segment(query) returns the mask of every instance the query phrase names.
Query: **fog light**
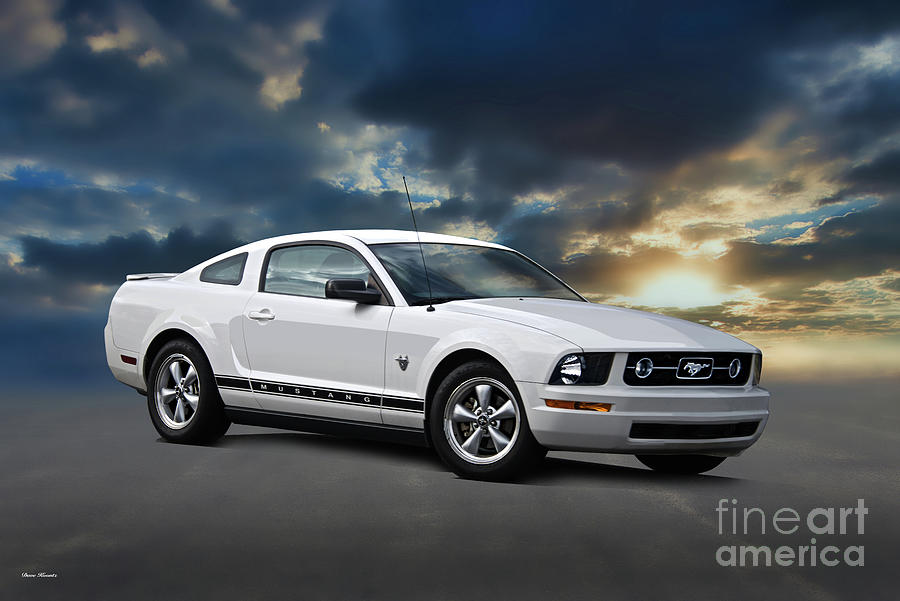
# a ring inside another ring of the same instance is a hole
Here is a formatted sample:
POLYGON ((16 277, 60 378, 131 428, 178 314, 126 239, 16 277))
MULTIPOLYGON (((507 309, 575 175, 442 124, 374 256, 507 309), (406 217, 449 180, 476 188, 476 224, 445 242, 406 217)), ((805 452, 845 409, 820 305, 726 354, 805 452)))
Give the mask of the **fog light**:
POLYGON ((608 403, 601 403, 545 399, 545 403, 548 407, 561 409, 582 410, 604 412, 609 412, 614 404, 608 403))
POLYGON ((741 370, 741 363, 739 359, 735 358, 730 364, 728 373, 729 373, 730 378, 734 379, 738 376, 741 370))
POLYGON ((642 379, 648 377, 652 373, 653 369, 653 365, 652 361, 648 358, 641 358, 637 363, 635 367, 635 373, 637 377, 642 379))

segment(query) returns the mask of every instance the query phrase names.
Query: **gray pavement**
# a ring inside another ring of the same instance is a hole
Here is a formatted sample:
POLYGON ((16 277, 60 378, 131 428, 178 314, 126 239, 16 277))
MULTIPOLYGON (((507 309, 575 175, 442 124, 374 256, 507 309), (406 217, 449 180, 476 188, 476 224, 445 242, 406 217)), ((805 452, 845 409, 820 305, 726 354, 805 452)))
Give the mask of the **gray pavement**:
POLYGON ((898 380, 835 384, 768 383, 774 395, 774 417, 759 444, 705 476, 669 477, 651 473, 629 456, 553 452, 533 476, 515 485, 462 481, 444 469, 427 449, 235 426, 218 446, 183 447, 158 440, 140 397, 123 387, 93 398, 4 396, 0 426, 0 596, 5 599, 448 599, 897 599, 896 558, 900 520, 898 380), (804 525, 796 535, 758 532, 719 535, 716 507, 720 499, 736 499, 739 507, 760 507, 768 516, 785 506, 805 516, 813 507, 854 507, 861 497, 869 510, 862 535, 852 519, 848 535, 817 535, 817 545, 864 546, 864 566, 721 567, 715 557, 721 545, 809 546, 811 536, 804 525), (57 573, 57 578, 23 578, 21 573, 57 573))

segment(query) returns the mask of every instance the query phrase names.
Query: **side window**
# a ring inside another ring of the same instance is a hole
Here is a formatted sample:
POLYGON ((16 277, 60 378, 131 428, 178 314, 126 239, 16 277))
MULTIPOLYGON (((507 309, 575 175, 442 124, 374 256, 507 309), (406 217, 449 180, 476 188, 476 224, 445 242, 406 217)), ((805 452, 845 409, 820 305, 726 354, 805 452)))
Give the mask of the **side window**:
POLYGON ((247 253, 242 253, 217 262, 204 268, 200 275, 200 280, 204 282, 231 285, 237 285, 241 282, 247 257, 247 253))
POLYGON ((284 294, 325 298, 325 285, 329 279, 340 278, 354 278, 369 281, 370 272, 363 261, 353 253, 343 248, 323 245, 303 245, 276 249, 270 255, 262 291, 284 294))

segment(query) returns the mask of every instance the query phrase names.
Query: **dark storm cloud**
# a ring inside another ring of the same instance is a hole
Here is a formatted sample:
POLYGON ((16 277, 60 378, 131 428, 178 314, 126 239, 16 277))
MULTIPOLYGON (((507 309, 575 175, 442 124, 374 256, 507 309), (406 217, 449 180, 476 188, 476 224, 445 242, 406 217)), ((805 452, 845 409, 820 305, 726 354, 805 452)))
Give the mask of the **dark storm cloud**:
MULTIPOLYGON (((870 40, 897 25, 898 10, 846 4, 720 3, 714 5, 590 3, 573 5, 476 2, 472 3, 398 5, 387 11, 384 35, 393 37, 394 61, 383 64, 355 99, 362 115, 382 121, 418 125, 432 131, 431 148, 434 163, 446 167, 460 162, 468 149, 500 140, 543 150, 554 156, 585 156, 642 164, 671 163, 697 153, 729 146, 753 131, 762 115, 788 97, 770 64, 778 52, 806 46, 821 47, 836 39, 870 40)), ((332 37, 326 44, 343 45, 351 41, 332 37)), ((523 170, 519 177, 529 179, 533 175, 523 170)))
POLYGON ((733 283, 744 284, 789 281, 795 286, 814 285, 826 280, 840 281, 877 274, 900 265, 900 245, 898 241, 896 225, 900 220, 900 203, 886 203, 871 209, 828 219, 815 229, 811 240, 796 244, 762 244, 750 241, 735 241, 730 244, 731 248, 720 260, 726 275, 733 283))
POLYGON ((344 190, 320 181, 310 181, 297 188, 289 201, 268 207, 261 215, 265 219, 264 231, 267 236, 289 234, 303 231, 380 228, 397 229, 412 229, 412 222, 405 194, 393 190, 376 193, 354 190, 344 190))
POLYGON ((855 167, 844 174, 843 180, 850 185, 851 191, 857 193, 872 193, 881 194, 893 192, 900 193, 900 149, 889 151, 877 157, 870 162, 855 167))
POLYGON ((796 180, 786 179, 784 180, 780 180, 773 183, 770 188, 770 193, 778 196, 794 194, 802 191, 805 187, 802 181, 796 180))
POLYGON ((139 227, 152 227, 164 230, 194 219, 208 211, 185 199, 144 187, 124 189, 106 189, 84 184, 63 185, 39 184, 20 185, 20 181, 0 181, 0 234, 15 238, 25 232, 52 231, 55 238, 76 239, 101 239, 112 233, 129 233, 139 227))
POLYGON ((574 213, 553 212, 545 214, 541 213, 525 216, 518 219, 508 228, 509 232, 503 242, 531 257, 549 269, 554 270, 560 262, 560 249, 565 248, 570 239, 575 217, 574 213))
MULTIPOLYGON (((471 219, 501 226, 513 211, 512 197, 536 189, 551 189, 586 177, 573 167, 573 159, 599 159, 650 166, 646 179, 654 179, 657 167, 733 144, 754 130, 762 116, 791 98, 781 72, 770 67, 779 51, 823 47, 836 40, 872 40, 896 25, 896 8, 874 11, 865 5, 817 4, 787 8, 780 3, 720 3, 714 7, 614 4, 559 5, 493 2, 440 4, 235 2, 233 15, 214 10, 207 2, 163 3, 72 2, 57 14, 69 36, 45 62, 5 83, 0 94, 0 153, 13 156, 33 156, 64 168, 105 171, 185 190, 213 205, 252 206, 279 213, 298 201, 299 193, 340 158, 324 149, 314 123, 352 124, 361 118, 423 129, 425 138, 409 154, 409 164, 440 168, 434 177, 448 184, 451 196, 475 198, 466 206, 471 219), (273 111, 261 105, 259 91, 269 67, 283 63, 303 66, 301 99, 273 111), (92 53, 85 37, 118 30, 124 23, 140 30, 135 50, 92 53), (313 18, 322 21, 322 39, 292 46, 290 24, 313 18), (135 54, 151 45, 163 49, 166 64, 139 69, 135 54), (474 162, 474 177, 461 177, 453 171, 466 159, 474 162)), ((880 112, 849 106, 841 116, 852 129, 860 117, 880 112)), ((570 196, 594 203, 604 191, 592 185, 570 196)), ((739 177, 746 169, 722 166, 722 179, 739 177)), ((881 99, 876 82, 864 98, 881 99)))
POLYGON ((308 162, 304 148, 291 144, 281 123, 261 107, 256 93, 260 80, 238 65, 229 70, 229 52, 192 52, 192 65, 175 65, 161 73, 136 68, 131 60, 115 53, 91 56, 86 49, 76 48, 61 54, 40 72, 32 73, 0 95, 0 114, 7 116, 0 124, 9 131, 2 149, 7 155, 40 156, 48 163, 89 171, 97 166, 124 177, 151 178, 158 183, 180 186, 227 203, 279 196, 306 177, 304 167, 308 162), (83 100, 82 116, 57 106, 69 97, 83 100), (59 76, 64 83, 49 83, 59 76))
MULTIPOLYGON (((92 173, 99 171, 187 190, 213 203, 280 203, 330 161, 315 149, 316 121, 346 110, 306 100, 283 111, 270 110, 260 100, 260 89, 267 74, 264 69, 284 66, 303 67, 303 44, 292 42, 290 31, 253 29, 245 20, 226 18, 203 2, 164 4, 148 2, 145 7, 135 3, 71 3, 61 13, 69 33, 67 40, 48 60, 0 87, 0 155, 40 158, 42 162, 68 170, 92 173), (117 31, 126 25, 138 33, 133 49, 93 52, 85 40, 92 35, 117 31), (164 63, 140 68, 135 60, 144 48, 161 48, 164 63)), ((318 11, 317 6, 297 6, 288 11, 293 19, 318 11)), ((269 21, 278 21, 271 12, 269 21)))
MULTIPOLYGON (((180 272, 216 255, 246 243, 235 232, 231 222, 219 221, 211 224, 205 231, 197 232, 188 226, 177 227, 158 240, 143 230, 125 235, 108 236, 99 242, 60 242, 50 238, 35 236, 17 237, 23 259, 13 267, 9 255, 0 266, 0 288, 8 291, 3 300, 12 306, 31 308, 43 307, 42 311, 53 313, 68 308, 98 310, 107 303, 111 292, 101 292, 91 288, 95 284, 117 287, 128 273, 155 272, 180 272)), ((280 235, 305 230, 378 227, 408 229, 412 225, 405 197, 395 192, 376 194, 340 190, 321 182, 311 182, 300 191, 303 201, 283 205, 256 219, 267 223, 252 225, 238 221, 242 229, 265 228, 268 235, 280 235)), ((89 192, 88 211, 74 212, 83 222, 72 227, 85 227, 96 207, 104 207, 107 199, 95 190, 89 192)), ((67 199, 74 191, 67 189, 53 192, 50 197, 67 199)), ((65 225, 49 220, 54 229, 61 232, 65 225)))
POLYGON ((107 284, 117 284, 122 282, 127 273, 156 272, 179 272, 243 243, 235 238, 229 226, 225 223, 203 234, 197 234, 185 227, 174 230, 157 242, 146 231, 123 236, 114 236, 98 243, 65 244, 42 238, 31 236, 20 239, 24 253, 22 265, 27 268, 38 268, 62 289, 70 282, 107 284))
POLYGON ((832 100, 827 97, 830 91, 836 100, 843 101, 843 106, 834 117, 830 139, 825 149, 836 154, 848 154, 866 148, 872 140, 882 136, 885 132, 895 130, 900 124, 900 79, 894 74, 878 73, 870 75, 856 85, 851 83, 838 85, 839 90, 826 90, 826 96, 823 100, 832 100))
POLYGON ((83 311, 98 311, 111 294, 92 289, 90 281, 84 282, 58 278, 40 270, 15 268, 10 263, 10 256, 0 254, 0 287, 4 292, 0 300, 0 307, 6 315, 21 319, 23 315, 38 315, 58 317, 61 312, 66 313, 70 310, 83 311))
MULTIPOLYGON (((868 161, 860 163, 834 176, 833 181, 842 187, 833 194, 818 200, 818 205, 825 205, 839 203, 863 195, 873 195, 885 198, 889 202, 896 202, 900 195, 900 150, 893 149, 878 155, 868 161)), ((897 119, 900 124, 900 101, 898 101, 897 112, 897 119)))
POLYGON ((805 160, 855 166, 831 179, 839 191, 824 203, 844 201, 852 194, 872 194, 882 202, 877 208, 827 221, 802 245, 777 245, 739 240, 718 261, 696 259, 734 285, 795 278, 794 294, 822 280, 874 274, 899 265, 890 225, 899 221, 886 196, 896 190, 897 151, 861 161, 900 124, 900 80, 894 71, 855 69, 854 46, 877 43, 900 26, 900 4, 727 2, 710 5, 659 3, 527 3, 257 2, 233 0, 233 10, 202 2, 71 2, 43 11, 41 25, 64 32, 34 45, 26 35, 3 38, 0 51, 16 55, 0 72, 0 158, 25 159, 90 179, 108 173, 125 182, 120 190, 80 184, 66 189, 0 187, 0 212, 24 259, 3 275, 26 298, 65 297, 51 306, 85 306, 91 283, 117 284, 127 272, 180 270, 247 239, 302 230, 410 226, 404 196, 395 191, 357 189, 352 175, 342 188, 331 183, 366 124, 396 125, 400 140, 381 141, 377 154, 398 141, 407 147, 399 169, 418 170, 449 193, 421 213, 420 226, 434 231, 471 223, 489 225, 506 242, 560 272, 587 293, 613 295, 633 287, 654 270, 687 263, 676 249, 641 247, 630 236, 658 226, 661 213, 681 207, 699 209, 702 221, 679 232, 687 243, 741 236, 739 225, 714 223, 725 208, 701 198, 704 192, 727 186, 768 190, 774 199, 805 193, 808 182, 792 173, 775 173, 768 156, 733 157, 727 152, 756 132, 783 109, 799 116, 772 144, 778 149, 808 137, 819 142, 805 160), (300 69, 301 95, 274 107, 260 100, 265 80, 300 69), (87 39, 130 29, 137 33, 131 46, 94 52, 87 39), (298 40, 295 26, 306 19, 321 25, 321 33, 298 40), (74 229, 93 242, 63 244, 58 238, 74 229), (143 51, 159 50, 162 62, 138 65, 143 51), (230 220, 233 230, 209 226, 222 217, 230 220), (158 242, 142 230, 171 232, 158 242), (318 121, 330 125, 334 137, 317 130, 318 121), (846 65, 853 77, 832 77, 846 65))
MULTIPOLYGON (((562 268, 562 251, 574 244, 589 246, 601 236, 613 240, 626 238, 628 234, 639 229, 653 217, 656 198, 649 192, 638 192, 615 202, 606 202, 584 207, 533 213, 512 217, 506 221, 500 241, 525 253, 549 268, 562 268)), ((488 224, 493 223, 488 212, 468 210, 464 201, 456 201, 426 210, 422 219, 431 225, 436 220, 446 219, 447 224, 465 215, 482 215, 488 224)))

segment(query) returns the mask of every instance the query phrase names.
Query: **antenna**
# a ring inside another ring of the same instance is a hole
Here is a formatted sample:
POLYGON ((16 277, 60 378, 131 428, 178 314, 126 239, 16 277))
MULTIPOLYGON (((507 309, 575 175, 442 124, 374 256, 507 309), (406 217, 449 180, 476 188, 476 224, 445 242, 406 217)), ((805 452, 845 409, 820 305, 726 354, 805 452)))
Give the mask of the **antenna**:
POLYGON ((428 295, 429 305, 426 311, 430 312, 434 311, 432 291, 430 283, 430 279, 425 259, 424 252, 411 201, 405 174, 402 178, 406 192, 408 203, 412 218, 413 223, 422 260, 428 291, 428 295))

